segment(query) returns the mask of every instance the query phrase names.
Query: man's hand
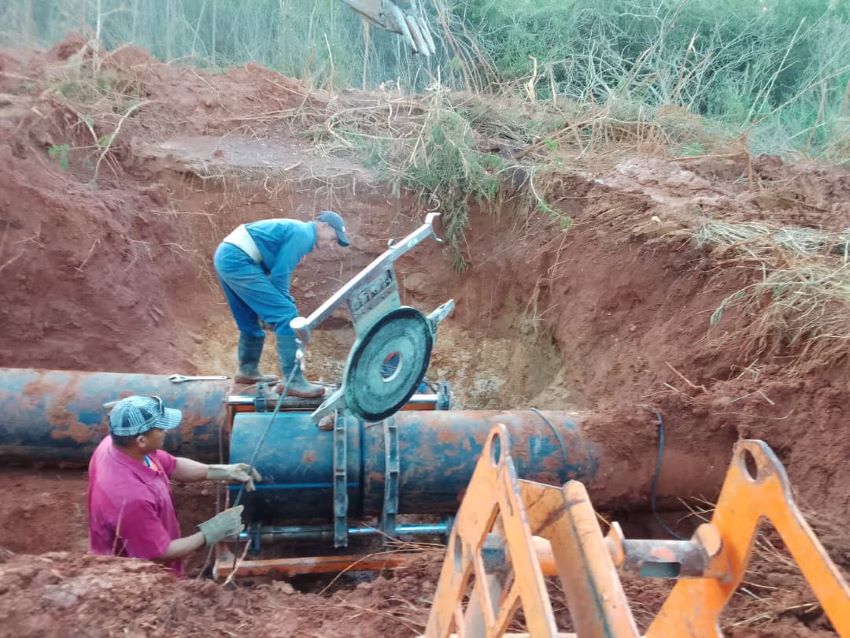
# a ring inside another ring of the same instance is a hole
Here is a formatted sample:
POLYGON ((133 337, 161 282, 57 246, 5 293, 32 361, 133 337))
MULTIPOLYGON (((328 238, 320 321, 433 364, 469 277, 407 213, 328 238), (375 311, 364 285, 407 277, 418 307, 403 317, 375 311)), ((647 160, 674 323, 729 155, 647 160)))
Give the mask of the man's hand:
POLYGON ((246 491, 255 491, 254 481, 258 482, 262 480, 260 475, 255 468, 251 468, 247 463, 236 463, 238 464, 220 465, 209 465, 206 477, 209 480, 218 480, 236 483, 244 483, 246 491))
POLYGON ((429 56, 435 53, 435 45, 426 20, 417 0, 342 0, 359 13, 381 28, 401 35, 412 52, 429 56))
POLYGON ((239 506, 227 509, 223 511, 207 521, 200 523, 198 526, 202 534, 207 545, 211 546, 229 537, 235 536, 241 532, 244 527, 241 518, 244 506, 240 505, 239 506))

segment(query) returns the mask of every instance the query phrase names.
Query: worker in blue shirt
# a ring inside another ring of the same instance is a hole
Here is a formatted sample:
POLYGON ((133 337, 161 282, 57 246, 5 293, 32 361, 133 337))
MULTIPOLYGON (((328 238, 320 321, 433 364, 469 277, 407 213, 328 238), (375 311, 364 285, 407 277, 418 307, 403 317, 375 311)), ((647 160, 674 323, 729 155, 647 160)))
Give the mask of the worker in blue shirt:
POLYGON ((296 359, 297 343, 289 322, 299 314, 289 288, 292 273, 301 260, 315 248, 324 251, 333 247, 334 242, 345 247, 350 245, 342 217, 333 211, 323 211, 310 222, 279 218, 263 220, 239 226, 220 243, 214 255, 214 264, 223 290, 240 333, 238 352, 238 369, 234 379, 238 383, 274 382, 276 377, 263 375, 258 367, 264 343, 265 333, 259 321, 273 326, 277 337, 279 360, 284 381, 296 369, 288 390, 289 395, 304 398, 316 398, 324 395, 324 387, 307 381, 296 359))

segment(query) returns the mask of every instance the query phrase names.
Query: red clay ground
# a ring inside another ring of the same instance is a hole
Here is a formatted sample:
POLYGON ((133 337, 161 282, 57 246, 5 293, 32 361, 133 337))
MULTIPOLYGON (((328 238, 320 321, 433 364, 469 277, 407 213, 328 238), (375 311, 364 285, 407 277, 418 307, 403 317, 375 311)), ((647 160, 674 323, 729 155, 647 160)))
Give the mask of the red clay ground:
MULTIPOLYGON (((753 270, 732 250, 695 244, 693 233, 707 219, 811 228, 837 233, 850 226, 850 172, 742 156, 675 161, 637 156, 598 170, 564 170, 553 190, 552 202, 575 222, 565 234, 543 216, 506 205, 498 215, 475 210, 467 240, 471 269, 460 275, 440 247, 425 244, 399 267, 406 300, 427 310, 454 296, 458 309, 441 331, 431 373, 451 379, 465 407, 541 407, 593 411, 587 427, 613 449, 636 452, 633 467, 617 467, 619 481, 650 470, 656 442, 654 409, 664 414, 669 450, 659 492, 674 494, 678 472, 677 453, 702 454, 708 471, 724 467, 736 439, 763 437, 786 463, 799 500, 828 529, 847 521, 850 510, 850 439, 845 411, 850 402, 850 364, 845 353, 800 359, 800 345, 775 340, 758 356, 747 346, 746 318, 733 312, 709 331, 709 318, 724 298, 753 280, 753 270)), ((275 124, 274 116, 331 99, 253 65, 217 76, 152 61, 144 52, 127 48, 102 63, 112 90, 86 95, 72 40, 48 53, 0 53, 0 366, 167 373, 229 373, 235 334, 210 272, 210 257, 218 239, 240 222, 276 213, 306 218, 320 208, 337 208, 346 214, 355 249, 339 257, 307 259, 293 286, 305 314, 422 217, 413 201, 393 199, 372 173, 350 162, 318 155, 295 132, 275 124), (108 153, 93 142, 120 127, 108 153)), ((248 631, 257 635, 414 635, 421 627, 437 561, 427 561, 416 571, 323 597, 267 587, 226 591, 206 582, 177 583, 146 565, 84 557, 84 475, 47 471, 0 474, 6 498, 0 506, 0 545, 14 552, 71 551, 61 558, 14 555, 0 569, 0 635, 59 635, 71 625, 82 635, 161 635, 248 631)), ((754 595, 739 594, 726 633, 736 636, 830 636, 811 596, 778 555, 767 553, 752 580, 754 595)), ((328 379, 338 370, 349 336, 341 321, 330 324, 311 365, 328 379)), ((215 506, 212 493, 178 492, 186 529, 215 506)), ((664 591, 633 586, 633 605, 648 619, 664 591)), ((825 540, 837 563, 850 567, 847 536, 830 532, 825 540)))

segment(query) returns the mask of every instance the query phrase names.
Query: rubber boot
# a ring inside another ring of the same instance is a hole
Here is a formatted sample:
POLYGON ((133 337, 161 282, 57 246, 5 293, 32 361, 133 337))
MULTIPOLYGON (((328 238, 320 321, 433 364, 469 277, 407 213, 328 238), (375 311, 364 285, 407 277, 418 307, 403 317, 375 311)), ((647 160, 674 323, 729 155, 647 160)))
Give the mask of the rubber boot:
POLYGON ((270 383, 277 381, 278 377, 271 375, 263 375, 260 371, 258 367, 264 344, 264 337, 257 337, 240 333, 238 349, 238 370, 234 377, 234 381, 239 384, 270 383))
POLYGON ((285 335, 278 334, 277 341, 282 376, 281 383, 276 387, 279 393, 283 391, 283 386, 291 376, 294 367, 295 371, 287 389, 287 396, 302 398, 319 398, 325 395, 325 387, 309 382, 304 376, 300 365, 296 358, 297 346, 295 334, 285 335))

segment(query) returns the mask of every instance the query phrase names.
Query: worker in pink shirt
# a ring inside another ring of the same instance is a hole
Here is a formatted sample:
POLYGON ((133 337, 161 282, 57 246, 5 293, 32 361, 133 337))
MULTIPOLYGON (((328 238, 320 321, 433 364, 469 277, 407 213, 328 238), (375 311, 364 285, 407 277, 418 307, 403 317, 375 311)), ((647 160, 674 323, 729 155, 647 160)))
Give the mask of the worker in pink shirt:
POLYGON ((207 465, 186 458, 173 456, 162 449, 166 431, 177 427, 182 419, 182 411, 165 407, 159 397, 132 396, 114 403, 109 415, 110 434, 96 448, 89 465, 88 505, 89 517, 89 544, 91 553, 153 560, 165 564, 179 576, 183 575, 183 558, 195 550, 238 534, 244 527, 241 520, 242 506, 227 509, 198 526, 201 530, 188 536, 181 536, 170 486, 171 479, 186 482, 213 480, 245 483, 248 491, 254 490, 254 481, 261 477, 246 464, 207 465))

